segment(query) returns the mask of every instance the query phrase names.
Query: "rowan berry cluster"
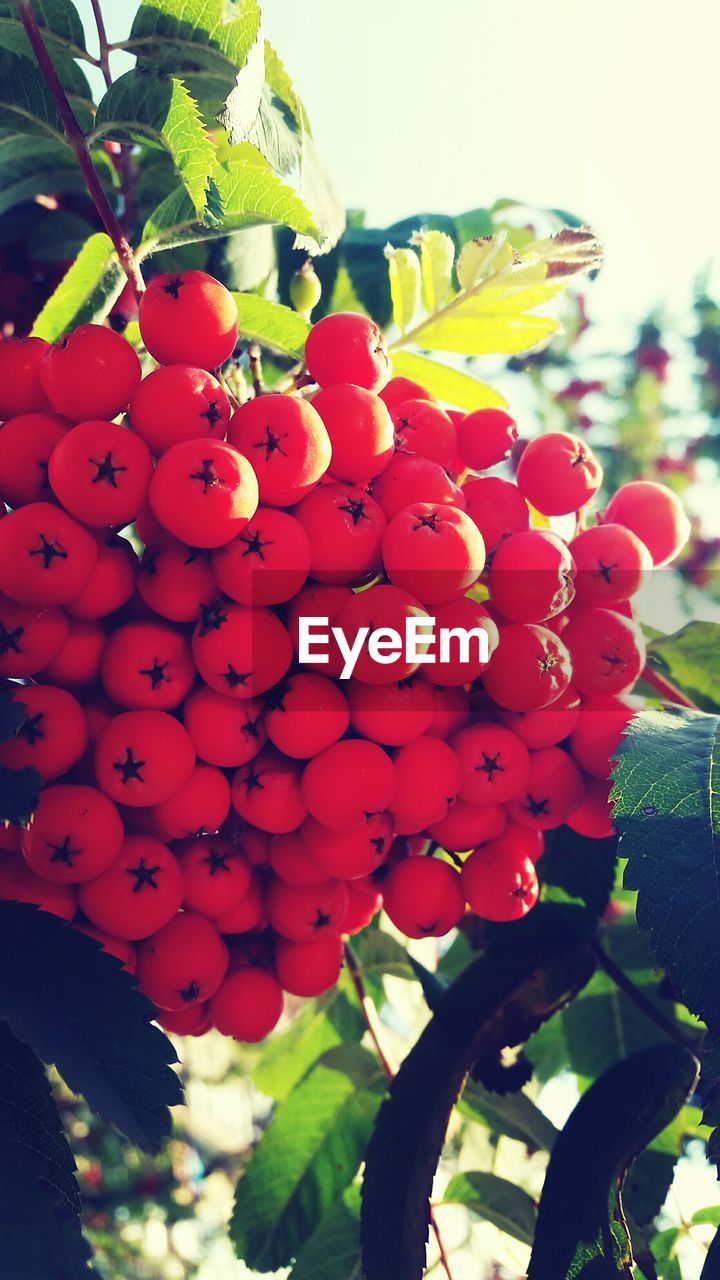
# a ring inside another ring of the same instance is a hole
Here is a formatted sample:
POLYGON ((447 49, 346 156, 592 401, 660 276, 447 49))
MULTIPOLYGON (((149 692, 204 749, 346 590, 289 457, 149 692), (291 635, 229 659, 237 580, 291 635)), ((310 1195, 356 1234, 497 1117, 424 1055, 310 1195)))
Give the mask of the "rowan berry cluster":
POLYGON ((535 904, 545 832, 564 823, 590 837, 609 834, 609 760, 634 709, 628 696, 644 665, 643 639, 629 603, 649 566, 667 564, 685 543, 688 522, 670 490, 643 481, 623 486, 594 524, 564 541, 545 520, 584 511, 601 485, 602 469, 585 442, 553 432, 527 442, 514 479, 480 473, 507 460, 518 438, 514 420, 502 410, 446 411, 419 385, 391 374, 383 336, 370 319, 352 314, 329 315, 311 329, 305 354, 312 391, 260 395, 233 410, 219 371, 237 344, 237 311, 221 283, 193 271, 153 279, 139 306, 141 337, 158 366, 144 376, 133 346, 110 328, 84 324, 59 343, 10 339, 0 347, 0 497, 0 634, 0 675, 26 712, 19 734, 0 747, 0 764, 36 767, 46 784, 30 827, 1 833, 0 897, 37 903, 94 937, 134 973, 168 1030, 198 1035, 211 1026, 247 1042, 266 1036, 282 1013, 284 993, 311 997, 333 986, 342 968, 342 938, 363 928, 381 907, 408 937, 444 936, 468 910, 489 921, 521 918, 535 904), (381 643, 411 619, 425 619, 457 635, 482 633, 487 646, 434 652, 434 638, 411 659, 381 643), (301 664, 299 638, 306 618, 328 620, 328 651, 301 664), (343 681, 339 638, 358 646, 352 677, 343 681))

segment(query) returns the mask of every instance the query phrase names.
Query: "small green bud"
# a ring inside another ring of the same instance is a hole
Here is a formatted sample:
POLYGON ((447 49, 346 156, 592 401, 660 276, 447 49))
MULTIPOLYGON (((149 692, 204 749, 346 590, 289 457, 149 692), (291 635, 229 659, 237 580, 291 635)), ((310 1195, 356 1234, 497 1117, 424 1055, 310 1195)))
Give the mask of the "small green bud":
POLYGON ((321 283, 314 269, 312 259, 308 258, 291 279, 289 287, 290 296, 294 309, 308 320, 320 300, 322 291, 321 283))

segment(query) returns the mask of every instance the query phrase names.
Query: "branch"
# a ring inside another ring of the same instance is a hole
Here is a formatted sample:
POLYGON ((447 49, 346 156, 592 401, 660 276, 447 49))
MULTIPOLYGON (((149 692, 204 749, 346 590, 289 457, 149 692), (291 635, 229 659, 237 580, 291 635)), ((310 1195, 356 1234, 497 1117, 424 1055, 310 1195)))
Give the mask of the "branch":
POLYGON ((697 1047, 690 1037, 685 1035, 676 1024, 666 1017, 636 985, 608 954, 599 942, 594 941, 592 948, 599 966, 615 984, 664 1034, 677 1043, 695 1054, 697 1047))
POLYGON ((675 684, 661 674, 647 662, 641 674, 642 679, 659 694, 664 701, 695 710, 700 710, 696 703, 685 695, 675 684))
POLYGON ((144 289, 144 283, 129 243, 112 208, 93 164, 85 137, 77 121, 61 83, 33 13, 31 0, 17 0, 19 15, 39 66, 54 100, 63 124, 69 145, 73 151, 89 192, 107 233, 115 248, 118 258, 138 300, 144 289))
MULTIPOLYGON (((344 945, 345 962, 358 998, 367 1029, 375 1047, 380 1063, 388 1081, 392 1081, 396 1074, 383 1049, 380 1039, 378 1025, 379 1021, 375 1005, 365 989, 360 966, 350 943, 346 941, 344 945)), ((449 1280, 453 1279, 448 1257, 432 1204, 429 1208, 429 1220, 438 1245, 441 1263, 449 1280)))

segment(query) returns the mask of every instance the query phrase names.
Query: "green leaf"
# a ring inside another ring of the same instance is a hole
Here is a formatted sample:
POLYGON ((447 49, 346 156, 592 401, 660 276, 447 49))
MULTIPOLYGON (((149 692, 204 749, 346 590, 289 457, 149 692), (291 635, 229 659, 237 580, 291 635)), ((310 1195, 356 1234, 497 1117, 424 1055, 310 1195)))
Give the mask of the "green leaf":
POLYGON ((657 668, 677 684, 705 711, 720 711, 720 671, 717 657, 720 645, 720 625, 706 622, 691 622, 676 633, 654 640, 648 648, 648 659, 651 665, 657 668))
POLYGON ((379 1102, 383 1081, 378 1064, 368 1052, 353 1044, 331 1049, 276 1111, 239 1183, 231 1225, 231 1236, 238 1255, 252 1270, 272 1270, 288 1264, 311 1235, 320 1218, 355 1177, 379 1102))
POLYGON ((546 845, 540 864, 541 883, 559 888, 572 898, 582 902, 599 917, 603 913, 610 899, 614 883, 618 840, 614 836, 603 839, 591 839, 578 835, 565 825, 547 833, 546 845))
POLYGON ((440 230, 422 230, 411 236, 411 243, 419 246, 422 283, 422 293, 423 303, 427 311, 433 313, 445 305, 452 291, 452 271, 455 255, 455 243, 450 236, 440 230))
POLYGON ((42 75, 37 66, 21 55, 0 48, 0 129, 31 135, 40 135, 65 144, 65 136, 61 120, 53 99, 42 75))
POLYGON ((183 83, 179 79, 133 70, 118 78, 108 90, 98 106, 95 123, 90 139, 108 136, 116 140, 162 147, 170 154, 176 170, 197 214, 202 217, 208 207, 209 181, 216 163, 215 149, 207 135, 194 100, 183 83))
POLYGON ((463 314, 462 302, 422 326, 421 345, 431 350, 451 352, 471 356, 490 354, 513 355, 528 351, 545 341, 559 330, 559 323, 551 317, 520 314, 482 317, 478 315, 463 314))
POLYGON ((361 1280, 359 1221, 360 1215, 360 1188, 354 1185, 348 1188, 323 1216, 315 1229, 299 1251, 290 1275, 290 1280, 361 1280))
POLYGON ((563 1005, 588 981, 594 965, 586 942, 555 927, 542 932, 544 921, 557 918, 556 912, 539 907, 531 914, 540 916, 533 929, 507 931, 507 946, 477 958, 453 983, 414 1048, 405 1059, 391 1087, 391 1097, 383 1103, 366 1155, 361 1233, 365 1280, 419 1280, 424 1268, 430 1193, 450 1114, 464 1079, 473 1064, 497 1062, 504 1047, 522 1044, 537 1027, 563 1005))
POLYGON ((304 107, 298 96, 291 78, 277 52, 271 44, 266 39, 265 44, 265 77, 271 89, 290 111, 302 132, 306 135, 311 134, 310 124, 304 107))
POLYGON ((534 1245, 527 1280, 580 1280, 580 1276, 600 1280, 627 1277, 630 1272, 631 1246, 620 1208, 620 1190, 624 1172, 642 1149, 670 1122, 694 1087, 698 1063, 692 1054, 679 1046, 667 1044, 639 1052, 612 1067, 584 1093, 557 1140, 551 1156, 540 1203, 534 1245))
POLYGON ((153 253, 188 243, 222 237, 250 226, 279 224, 319 241, 323 236, 310 211, 299 196, 274 172, 256 149, 248 144, 241 144, 230 151, 230 158, 216 167, 213 177, 222 210, 222 218, 216 227, 208 228, 199 220, 191 203, 183 190, 174 191, 154 211, 145 226, 138 256, 141 260, 153 253))
POLYGON ((296 312, 282 305, 254 295, 233 293, 238 308, 240 337, 246 340, 255 341, 273 351, 297 360, 302 359, 306 339, 310 329, 308 322, 296 312))
POLYGON ((226 22, 227 5, 221 0, 145 0, 136 13, 129 38, 122 47, 137 55, 139 67, 157 70, 184 80, 195 98, 215 104, 215 111, 229 95, 233 99, 234 110, 248 128, 256 115, 264 78, 264 65, 260 7, 256 0, 243 0, 233 6, 232 15, 226 22))
POLYGON ((470 1171, 455 1175, 447 1186, 443 1198, 443 1203, 453 1203, 465 1205, 470 1211, 490 1222, 502 1231, 525 1244, 531 1245, 533 1240, 536 1214, 533 1199, 524 1190, 508 1180, 486 1172, 470 1171))
MULTIPOLYGON (((92 93, 87 78, 75 61, 76 57, 87 58, 83 26, 74 4, 69 0, 33 0, 33 14, 40 29, 59 78, 82 128, 91 127, 93 108, 92 93)), ((20 55, 35 65, 35 57, 20 18, 15 0, 0 0, 0 48, 14 54, 20 55)))
POLYGON ((393 373, 397 376, 404 376, 418 382, 438 400, 469 412, 486 407, 506 407, 507 402, 499 392, 464 372, 423 356, 398 349, 392 355, 393 373))
POLYGON ((292 112, 266 82, 263 87, 257 112, 250 127, 246 128, 242 119, 237 121, 230 110, 220 114, 219 121, 227 131, 230 142, 236 144, 246 141, 254 145, 276 173, 284 177, 292 177, 295 181, 300 175, 303 139, 292 112))
POLYGON ((282 1035, 275 1036, 267 1041, 253 1073, 254 1083, 262 1092, 277 1100, 282 1100, 288 1096, 314 1063, 327 1051, 339 1045, 361 1041, 366 1026, 359 1010, 350 1000, 345 988, 349 983, 344 972, 339 984, 309 1005, 282 1035))
POLYGON ((96 233, 89 238, 76 259, 44 306, 34 322, 32 334, 54 342, 65 333, 83 323, 100 320, 105 317, 123 289, 126 279, 110 239, 105 233, 96 233))
POLYGON ((15 1037, 6 1022, 0 1020, 0 1144, 16 1143, 34 1153, 39 1165, 44 1166, 46 1179, 55 1187, 69 1214, 80 1215, 81 1201, 75 1175, 76 1165, 65 1135, 57 1108, 53 1099, 44 1069, 30 1049, 15 1037))
POLYGON ((68 1212, 67 1203, 60 1189, 47 1175, 47 1166, 41 1156, 29 1146, 0 1139, 0 1235, 3 1251, 3 1275, 9 1280, 36 1280, 40 1277, 60 1277, 64 1280, 90 1280, 98 1274, 88 1265, 92 1250, 81 1233, 79 1216, 68 1212))
POLYGON ((311 137, 307 134, 303 140, 301 180, 298 189, 298 194, 309 209, 319 230, 319 235, 299 232, 295 239, 294 249, 313 254, 327 254, 340 240, 346 225, 345 211, 328 170, 311 137))
POLYGON ((55 1065, 70 1088, 84 1097, 91 1108, 113 1122, 137 1146, 156 1151, 171 1129, 168 1107, 181 1101, 181 1085, 167 1064, 176 1060, 171 1044, 150 1021, 155 1012, 117 960, 101 949, 95 941, 68 926, 63 920, 25 904, 2 902, 0 906, 0 1016, 6 1017, 16 1035, 31 1046, 44 1063, 55 1065))
POLYGON ((512 248, 507 242, 507 234, 502 232, 477 239, 473 239, 464 245, 459 255, 456 268, 458 281, 462 290, 467 291, 473 289, 493 271, 501 270, 512 263, 514 255, 512 248))
POLYGON ((9 135, 0 140, 0 214, 13 207, 40 194, 78 193, 86 191, 84 180, 70 149, 50 139, 19 135, 9 135))
POLYGON ((551 1150, 557 1135, 557 1129, 524 1091, 503 1095, 493 1092, 477 1081, 468 1080, 457 1105, 460 1112, 470 1118, 486 1126, 493 1133, 507 1136, 523 1143, 533 1150, 551 1150))
POLYGON ((393 319, 402 334, 410 328, 419 307, 421 288, 421 275, 420 260, 414 249, 397 249, 388 244, 385 249, 385 255, 387 259, 393 310, 393 319))
POLYGON ((627 858, 624 887, 638 890, 637 918, 640 928, 649 930, 656 963, 670 972, 688 1008, 702 1018, 713 1032, 720 1032, 720 954, 716 948, 720 924, 720 717, 676 708, 671 711, 647 710, 632 721, 619 748, 613 779, 614 819, 621 835, 620 854, 627 858))

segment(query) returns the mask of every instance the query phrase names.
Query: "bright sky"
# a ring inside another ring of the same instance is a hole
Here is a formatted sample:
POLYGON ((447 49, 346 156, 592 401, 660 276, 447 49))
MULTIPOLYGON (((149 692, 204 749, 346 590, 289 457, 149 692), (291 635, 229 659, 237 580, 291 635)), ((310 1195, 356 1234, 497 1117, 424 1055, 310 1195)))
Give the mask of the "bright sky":
MULTIPOLYGON (((594 313, 628 319, 663 300, 682 306, 695 275, 714 257, 720 217, 720 178, 712 140, 717 112, 717 49, 720 44, 720 6, 713 0, 686 0, 681 10, 649 0, 607 0, 591 7, 574 0, 508 0, 490 5, 486 0, 330 0, 263 0, 267 34, 282 55, 307 106, 315 135, 347 206, 366 208, 370 224, 381 225, 415 212, 459 212, 507 196, 576 212, 594 225, 607 245, 607 266, 592 290, 594 313)), ((136 4, 133 0, 102 0, 111 39, 127 33, 136 4)), ((78 0, 81 11, 89 13, 89 0, 78 0)))

